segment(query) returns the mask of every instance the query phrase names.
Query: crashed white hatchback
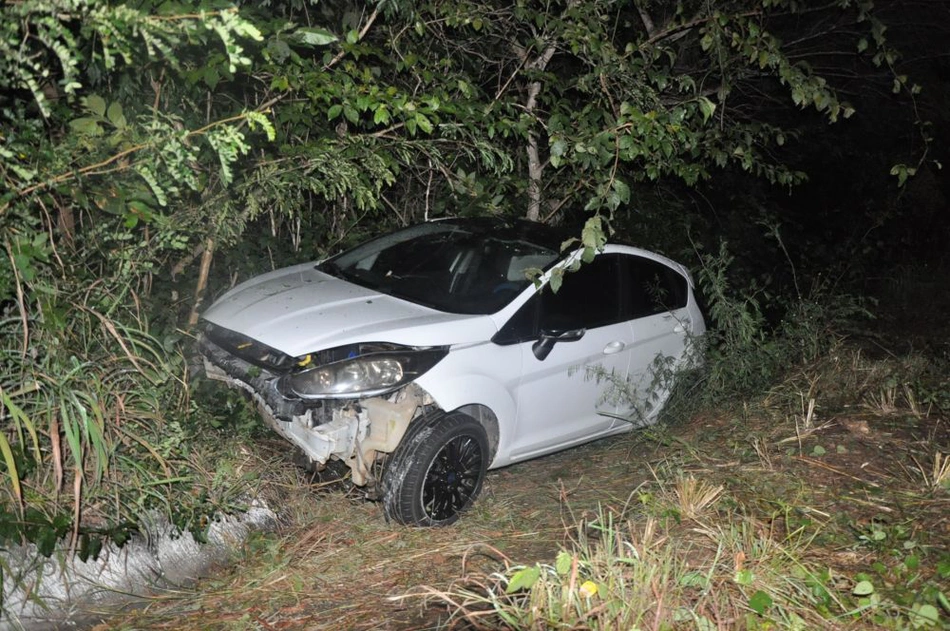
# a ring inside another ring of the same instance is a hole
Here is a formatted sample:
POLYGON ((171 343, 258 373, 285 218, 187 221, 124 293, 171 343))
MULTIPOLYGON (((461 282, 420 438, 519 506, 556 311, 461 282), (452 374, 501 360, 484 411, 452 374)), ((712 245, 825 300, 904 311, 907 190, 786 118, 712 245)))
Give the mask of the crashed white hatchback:
POLYGON ((581 251, 561 252, 564 235, 541 224, 487 219, 450 219, 416 225, 373 240, 321 263, 310 262, 258 276, 228 291, 203 314, 205 326, 200 342, 208 375, 251 392, 268 423, 319 467, 337 459, 350 468, 353 482, 381 501, 387 517, 406 524, 441 525, 453 523, 478 495, 487 471, 653 422, 668 395, 670 382, 664 377, 686 361, 688 341, 706 330, 687 269, 662 256, 633 247, 608 244, 591 262, 578 266, 581 251), (550 290, 552 276, 561 281, 557 291, 550 290))

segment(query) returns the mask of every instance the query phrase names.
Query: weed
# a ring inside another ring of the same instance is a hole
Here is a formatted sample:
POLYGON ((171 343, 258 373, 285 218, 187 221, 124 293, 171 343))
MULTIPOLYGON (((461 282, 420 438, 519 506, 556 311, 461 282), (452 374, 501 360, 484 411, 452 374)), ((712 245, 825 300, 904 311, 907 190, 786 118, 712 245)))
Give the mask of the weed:
POLYGON ((950 491, 950 457, 939 451, 935 451, 932 456, 930 466, 923 464, 913 455, 911 457, 916 467, 916 471, 926 489, 931 492, 941 490, 950 491))
MULTIPOLYGON (((705 342, 705 387, 701 396, 708 403, 717 403, 762 392, 785 376, 791 368, 815 362, 830 355, 829 351, 840 345, 841 331, 857 318, 864 318, 870 315, 860 299, 836 291, 831 287, 820 283, 813 285, 808 295, 800 295, 790 300, 781 300, 772 296, 761 286, 754 283, 739 291, 733 290, 728 271, 735 259, 723 243, 717 255, 703 255, 698 276, 699 285, 708 304, 709 326, 705 342), (766 319, 764 303, 783 314, 776 324, 766 319)), ((811 384, 805 397, 806 421, 811 421, 807 409, 816 398, 816 384, 811 384)))
POLYGON ((683 517, 690 519, 696 519, 705 514, 716 502, 723 495, 724 486, 713 484, 703 479, 698 479, 691 475, 679 477, 675 482, 672 493, 675 498, 677 507, 683 517))
POLYGON ((0 506, 0 545, 23 542, 34 542, 45 556, 64 543, 70 553, 78 553, 83 559, 96 556, 107 539, 122 545, 151 511, 158 511, 183 530, 190 530, 200 541, 214 513, 236 511, 244 504, 239 498, 250 489, 252 481, 234 470, 234 447, 221 448, 201 424, 188 399, 184 359, 149 333, 149 324, 139 310, 137 297, 124 304, 119 296, 87 289, 85 294, 69 300, 63 294, 55 296, 62 306, 45 305, 48 314, 70 309, 70 317, 49 317, 39 320, 6 319, 0 322, 0 340, 18 339, 28 327, 31 343, 56 352, 7 354, 0 370, 0 418, 5 428, 0 434, 0 491, 5 499, 0 506))

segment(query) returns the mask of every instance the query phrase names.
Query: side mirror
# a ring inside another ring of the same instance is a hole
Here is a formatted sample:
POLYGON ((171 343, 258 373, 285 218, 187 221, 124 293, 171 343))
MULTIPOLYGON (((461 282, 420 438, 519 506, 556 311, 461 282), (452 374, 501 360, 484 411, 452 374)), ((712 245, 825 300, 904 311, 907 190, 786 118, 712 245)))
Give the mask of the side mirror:
POLYGON ((543 361, 550 353, 557 342, 571 342, 580 340, 586 332, 585 328, 580 329, 562 330, 542 329, 539 339, 532 346, 532 352, 539 361, 543 361))

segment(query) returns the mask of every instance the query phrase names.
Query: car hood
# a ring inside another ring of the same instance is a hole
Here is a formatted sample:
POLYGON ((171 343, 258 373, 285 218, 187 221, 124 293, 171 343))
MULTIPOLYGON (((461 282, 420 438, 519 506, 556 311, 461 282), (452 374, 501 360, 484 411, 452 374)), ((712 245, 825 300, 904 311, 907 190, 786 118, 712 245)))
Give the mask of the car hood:
POLYGON ((306 263, 259 276, 234 287, 213 304, 202 316, 206 321, 247 336, 293 357, 332 347, 359 342, 387 342, 416 346, 430 346, 475 343, 489 340, 497 329, 490 316, 451 314, 377 292, 334 277, 315 269, 315 263, 306 263))

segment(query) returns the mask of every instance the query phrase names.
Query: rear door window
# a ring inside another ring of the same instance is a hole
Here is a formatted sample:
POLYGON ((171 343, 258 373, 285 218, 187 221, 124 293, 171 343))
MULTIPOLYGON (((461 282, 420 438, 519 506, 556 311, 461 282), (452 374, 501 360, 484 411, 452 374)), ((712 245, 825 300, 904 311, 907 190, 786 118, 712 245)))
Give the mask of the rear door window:
POLYGON ((682 274, 658 261, 638 256, 625 256, 623 265, 625 291, 627 299, 626 310, 629 320, 677 310, 686 306, 688 298, 688 281, 682 274))

